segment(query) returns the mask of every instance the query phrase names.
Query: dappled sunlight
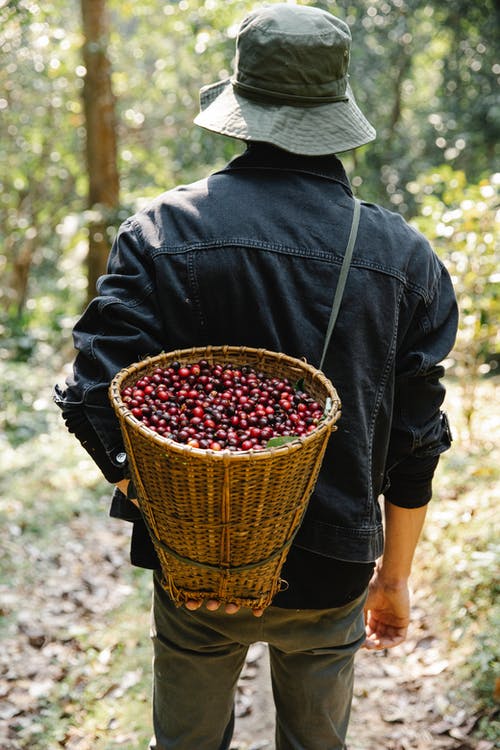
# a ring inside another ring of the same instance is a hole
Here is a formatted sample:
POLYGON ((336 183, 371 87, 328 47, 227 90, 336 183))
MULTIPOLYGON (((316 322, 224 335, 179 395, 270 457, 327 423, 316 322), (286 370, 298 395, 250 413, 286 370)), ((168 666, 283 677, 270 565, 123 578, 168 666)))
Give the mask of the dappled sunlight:
MULTIPOLYGON (((44 750, 57 740, 69 749, 108 750, 110 741, 129 750, 144 745, 151 732, 149 699, 150 657, 148 637, 151 581, 149 572, 131 568, 128 559, 129 525, 107 517, 109 488, 79 445, 64 430, 55 406, 48 404, 44 431, 19 445, 5 444, 0 456, 1 570, 0 606, 3 616, 4 722, 30 750, 44 750)), ((500 454, 493 438, 498 432, 498 414, 492 409, 500 384, 496 378, 480 381, 475 443, 460 437, 462 423, 460 385, 450 380, 446 405, 456 437, 453 449, 444 456, 439 467, 425 531, 416 556, 413 579, 413 619, 407 641, 386 655, 360 652, 349 742, 353 750, 375 750, 378 736, 387 738, 383 749, 475 747, 467 739, 481 726, 487 738, 494 687, 491 663, 497 646, 494 640, 493 573, 498 550, 493 528, 500 483, 500 454)), ((264 648, 248 666, 242 681, 235 739, 271 742, 273 719, 264 648)), ((50 376, 45 369, 37 371, 41 382, 50 376)))
MULTIPOLYGON (((63 383, 74 355, 71 333, 120 224, 159 193, 219 169, 244 148, 241 143, 193 127, 200 86, 231 76, 238 23, 255 0, 183 0, 159 5, 151 0, 108 0, 109 28, 97 44, 108 92, 107 133, 118 146, 103 149, 114 175, 112 201, 102 157, 86 168, 86 146, 101 146, 103 130, 93 124, 84 105, 102 102, 88 83, 95 56, 87 55, 80 9, 89 2, 0 2, 0 405, 0 747, 4 750, 100 750, 145 748, 151 734, 149 617, 152 576, 129 565, 130 525, 108 517, 111 489, 80 444, 67 432, 51 394, 54 383, 63 383), (89 256, 89 240, 100 247, 95 256, 89 256)), ((493 3, 363 0, 343 6, 354 40, 350 78, 357 101, 378 130, 374 144, 341 155, 355 194, 401 214, 428 238, 452 277, 461 311, 457 343, 446 361, 447 410, 455 442, 440 462, 413 573, 413 619, 407 641, 390 652, 360 652, 349 743, 352 750, 493 750, 500 734, 498 675, 498 499, 500 492, 499 268, 497 239, 499 174, 492 172, 498 153, 496 89, 500 67, 496 56, 498 31, 493 3)), ((238 688, 236 735, 232 750, 272 750, 273 712, 264 645, 252 649, 238 688)))

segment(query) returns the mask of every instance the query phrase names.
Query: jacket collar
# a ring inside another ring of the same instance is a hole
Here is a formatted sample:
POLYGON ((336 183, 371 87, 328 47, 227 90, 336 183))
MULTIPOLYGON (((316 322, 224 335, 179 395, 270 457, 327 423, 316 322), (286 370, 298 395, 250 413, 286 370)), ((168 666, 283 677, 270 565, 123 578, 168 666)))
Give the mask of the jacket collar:
POLYGON ((283 171, 292 171, 310 174, 340 183, 349 195, 353 195, 351 185, 341 162, 335 155, 311 156, 292 154, 270 144, 257 142, 247 144, 246 152, 230 161, 223 171, 232 171, 246 169, 261 169, 283 171))

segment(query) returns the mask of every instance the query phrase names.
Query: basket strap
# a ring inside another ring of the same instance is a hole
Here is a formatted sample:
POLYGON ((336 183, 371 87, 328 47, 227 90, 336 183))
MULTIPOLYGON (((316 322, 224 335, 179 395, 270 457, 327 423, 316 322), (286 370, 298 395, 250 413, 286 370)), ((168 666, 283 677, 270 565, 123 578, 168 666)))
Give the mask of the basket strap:
POLYGON ((338 282, 335 293, 328 325, 322 354, 319 366, 320 371, 322 369, 335 323, 339 312, 354 248, 357 236, 360 214, 360 201, 354 197, 354 208, 351 227, 347 245, 342 264, 338 282))
POLYGON ((216 564, 202 563, 198 561, 182 556, 175 552, 155 536, 153 542, 163 549, 168 554, 172 556, 179 561, 195 567, 218 571, 223 571, 232 573, 255 569, 273 560, 283 553, 291 544, 293 540, 289 540, 269 556, 256 562, 235 566, 216 564))
POLYGON ((217 571, 225 571, 231 573, 254 569, 271 561, 281 555, 292 543, 295 535, 284 543, 280 548, 275 551, 268 557, 256 562, 235 566, 221 565, 205 563, 180 555, 159 539, 154 533, 150 525, 143 515, 143 519, 152 539, 154 545, 160 548, 180 562, 199 568, 217 571))

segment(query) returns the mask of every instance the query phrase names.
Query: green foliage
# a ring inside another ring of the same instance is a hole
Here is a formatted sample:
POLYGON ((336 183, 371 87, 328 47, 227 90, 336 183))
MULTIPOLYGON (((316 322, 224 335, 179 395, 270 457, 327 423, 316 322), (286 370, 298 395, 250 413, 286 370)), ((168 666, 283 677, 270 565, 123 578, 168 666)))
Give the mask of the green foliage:
POLYGON ((59 229, 74 210, 82 211, 81 198, 85 183, 81 155, 84 134, 79 93, 81 79, 78 75, 79 53, 79 23, 71 7, 61 3, 38 4, 27 2, 8 3, 0 9, 0 105, 1 112, 0 159, 3 166, 0 178, 0 270, 3 282, 0 292, 0 331, 6 347, 15 356, 26 357, 47 335, 46 331, 56 327, 52 314, 67 315, 68 297, 58 283, 57 271, 61 250, 59 229))
MULTIPOLYGON (((482 425, 473 444, 464 437, 443 461, 435 485, 435 494, 439 501, 429 506, 429 516, 422 545, 418 553, 429 567, 438 558, 440 571, 436 571, 433 588, 439 618, 448 633, 451 651, 456 652, 454 698, 461 701, 468 697, 471 712, 473 701, 485 717, 478 730, 479 736, 489 737, 488 726, 492 732, 499 730, 498 718, 494 720, 500 659, 498 635, 498 623, 500 619, 500 591, 498 577, 498 565, 500 558, 500 547, 494 523, 500 477, 498 454, 494 438, 498 420, 490 405, 495 399, 495 385, 490 391, 487 380, 480 387, 480 413, 482 425)), ((454 421, 460 430, 463 410, 458 402, 450 402, 454 421)), ((457 392, 456 384, 450 384, 451 393, 457 392)))
POLYGON ((205 175, 207 171, 223 164, 242 148, 233 140, 206 133, 191 124, 198 110, 198 94, 200 86, 231 75, 231 61, 234 54, 234 25, 254 4, 250 2, 191 2, 165 3, 159 13, 157 2, 145 0, 138 14, 136 3, 111 3, 113 26, 111 50, 114 70, 113 81, 117 98, 122 146, 120 154, 124 196, 153 195, 180 182, 191 181, 205 175), (137 98, 138 91, 144 91, 147 85, 147 95, 137 98), (129 44, 123 45, 123 33, 129 38, 129 44))
MULTIPOLYGON (((78 2, 20 0, 0 5, 0 158, 4 167, 0 181, 0 271, 4 282, 0 291, 0 331, 9 342, 9 356, 29 355, 28 338, 35 352, 42 325, 77 313, 85 300, 84 262, 86 179, 84 161, 85 127, 81 97, 84 74, 78 2), (73 238, 79 261, 78 291, 66 272, 70 226, 76 221, 73 238), (19 347, 12 341, 22 336, 19 347)), ((304 4, 318 5, 346 18, 353 30, 351 81, 358 102, 379 131, 376 142, 344 157, 354 185, 365 199, 374 200, 410 216, 419 211, 415 195, 406 188, 422 174, 439 169, 444 162, 463 171, 468 181, 479 182, 489 171, 498 146, 495 89, 500 70, 493 57, 498 28, 498 10, 491 0, 477 5, 461 1, 449 5, 427 0, 364 0, 360 2, 307 0, 304 4)), ((181 182, 191 181, 215 169, 242 150, 242 143, 198 129, 191 123, 197 111, 200 86, 231 75, 236 31, 241 18, 256 4, 250 0, 184 0, 164 3, 109 0, 111 19, 110 46, 118 125, 122 212, 106 219, 110 242, 120 220, 144 200, 181 182)))
MULTIPOLYGON (((4 436, 11 444, 16 445, 31 439, 36 435, 42 433, 47 429, 46 410, 47 402, 43 395, 39 393, 38 389, 40 385, 38 377, 33 378, 32 366, 21 362, 16 362, 7 368, 0 362, 0 401, 2 405, 0 421, 0 428, 4 436)), ((18 343, 19 347, 23 345, 30 349, 33 345, 31 339, 26 340, 19 336, 18 343)))
POLYGON ((500 255, 498 241, 498 189, 500 185, 500 174, 494 174, 476 184, 468 184, 464 172, 452 170, 449 165, 423 175, 408 185, 419 207, 420 216, 414 222, 433 244, 451 274, 460 308, 459 330, 456 345, 451 356, 455 374, 462 380, 465 413, 469 428, 475 409, 475 395, 478 376, 488 373, 497 366, 500 355, 500 255))
MULTIPOLYGON (((445 5, 427 0, 364 0, 358 3, 311 2, 343 16, 353 28, 351 80, 358 102, 379 131, 376 142, 344 157, 354 186, 364 198, 376 200, 408 215, 418 214, 418 225, 433 242, 455 278, 461 309, 461 329, 454 355, 456 370, 469 394, 464 403, 472 419, 476 381, 468 375, 485 372, 498 356, 498 299, 493 232, 496 179, 487 177, 495 150, 493 90, 500 70, 492 60, 497 19, 492 3, 445 5), (476 125, 481 117, 486 127, 476 125)), ((5 166, 0 181, 0 271, 4 282, 0 291, 1 358, 31 362, 48 357, 49 350, 70 352, 70 329, 86 297, 86 227, 91 217, 85 211, 86 180, 83 157, 85 133, 81 95, 83 76, 80 23, 76 2, 39 4, 28 0, 3 4, 0 10, 0 97, 0 158, 5 166)), ((193 127, 200 86, 231 75, 237 24, 254 3, 248 0, 185 0, 158 5, 152 0, 137 2, 110 0, 111 32, 110 48, 118 125, 122 207, 116 215, 105 217, 110 244, 118 224, 144 200, 181 182, 192 181, 223 164, 242 149, 241 143, 193 127)), ((6 427, 12 440, 21 439, 20 421, 14 416, 15 428, 6 427)))
POLYGON ((432 123, 436 130, 436 145, 453 164, 454 168, 464 170, 470 179, 475 181, 491 169, 497 157, 500 131, 500 105, 497 94, 498 79, 500 72, 498 61, 498 37, 500 26, 500 4, 491 0, 479 3, 471 3, 466 0, 458 0, 454 3, 435 3, 435 22, 445 30, 449 40, 448 49, 441 62, 441 94, 438 109, 434 114, 432 123))
POLYGON ((466 172, 468 179, 477 181, 490 172, 499 148, 499 124, 497 90, 500 69, 496 57, 500 15, 498 4, 490 0, 476 5, 463 1, 449 4, 422 0, 366 0, 360 3, 340 2, 324 2, 319 5, 346 18, 352 27, 353 39, 351 81, 354 93, 363 110, 377 128, 377 141, 347 157, 351 167, 353 183, 363 197, 387 205, 411 217, 417 209, 406 189, 406 183, 416 176, 444 163, 466 172))
MULTIPOLYGON (((8 0, 0 4, 0 195, 0 498, 1 526, 8 536, 2 546, 0 567, 8 586, 25 591, 27 581, 46 587, 48 563, 43 551, 58 547, 70 520, 95 513, 105 489, 96 470, 65 433, 51 398, 52 383, 72 355, 70 331, 86 297, 86 214, 85 127, 81 97, 83 78, 79 2, 8 0)), ((476 376, 491 373, 499 357, 498 250, 495 231, 499 179, 490 169, 498 155, 497 49, 499 6, 492 1, 443 3, 432 0, 306 0, 345 18, 353 29, 351 81, 357 101, 379 132, 376 142, 343 157, 354 187, 364 199, 377 201, 412 218, 432 242, 454 278, 461 312, 460 334, 451 359, 461 387, 466 429, 486 397, 476 376)), ((237 23, 256 3, 252 0, 108 1, 111 17, 110 49, 118 126, 122 205, 118 214, 105 217, 110 242, 119 223, 146 199, 179 183, 197 179, 242 151, 242 144, 193 127, 200 86, 231 75, 237 23)), ((436 506, 435 523, 447 537, 447 553, 435 588, 445 610, 443 624, 453 618, 452 647, 464 654, 461 671, 481 706, 490 706, 497 650, 494 563, 496 550, 491 521, 499 475, 483 444, 474 452, 452 453, 441 482, 450 499, 436 506), (453 526, 459 496, 464 521, 453 526)), ((55 686, 40 710, 45 734, 27 740, 33 748, 70 741, 71 726, 97 738, 97 729, 115 720, 127 725, 150 680, 142 676, 135 690, 99 701, 120 665, 135 670, 138 643, 143 665, 150 659, 142 622, 133 613, 146 608, 143 594, 138 594, 123 608, 120 628, 130 642, 122 654, 113 629, 98 635, 119 656, 100 681, 88 622, 79 637, 71 674, 55 686)), ((441 543, 429 541, 429 559, 441 558, 441 543)), ((486 715, 479 736, 490 737, 492 723, 486 715)), ((109 746, 104 732, 94 742, 95 748, 109 746)), ((136 730, 145 738, 150 727, 136 730)))

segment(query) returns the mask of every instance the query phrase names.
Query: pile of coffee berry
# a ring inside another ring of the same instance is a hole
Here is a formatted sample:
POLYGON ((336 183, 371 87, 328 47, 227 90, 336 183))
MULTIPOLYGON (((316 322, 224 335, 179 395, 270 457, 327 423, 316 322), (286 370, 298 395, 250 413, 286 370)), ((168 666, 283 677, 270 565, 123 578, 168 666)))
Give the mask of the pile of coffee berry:
POLYGON ((212 364, 204 359, 192 364, 173 362, 167 367, 158 367, 150 374, 142 377, 135 384, 120 391, 123 402, 135 417, 155 433, 191 447, 218 451, 226 449, 233 451, 264 450, 273 438, 304 435, 314 430, 323 416, 322 406, 305 392, 285 378, 270 377, 248 365, 212 364))

